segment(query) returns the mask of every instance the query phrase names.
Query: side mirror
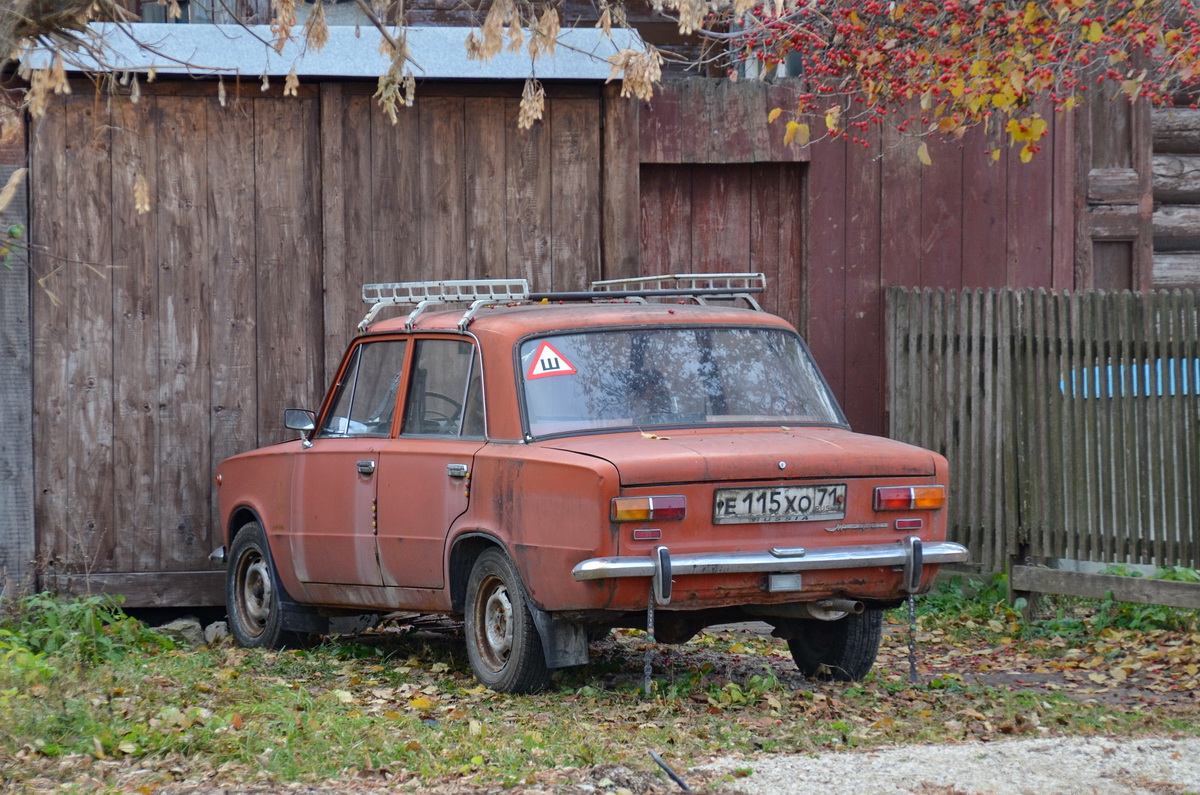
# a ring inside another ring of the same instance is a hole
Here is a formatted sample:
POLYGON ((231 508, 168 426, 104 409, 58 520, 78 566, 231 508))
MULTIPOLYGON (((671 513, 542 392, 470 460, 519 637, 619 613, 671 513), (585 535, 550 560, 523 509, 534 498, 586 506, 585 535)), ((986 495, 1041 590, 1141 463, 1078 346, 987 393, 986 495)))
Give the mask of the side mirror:
POLYGON ((289 408, 285 409, 284 418, 284 424, 287 429, 300 431, 306 434, 306 435, 315 430, 315 413, 309 410, 289 408))

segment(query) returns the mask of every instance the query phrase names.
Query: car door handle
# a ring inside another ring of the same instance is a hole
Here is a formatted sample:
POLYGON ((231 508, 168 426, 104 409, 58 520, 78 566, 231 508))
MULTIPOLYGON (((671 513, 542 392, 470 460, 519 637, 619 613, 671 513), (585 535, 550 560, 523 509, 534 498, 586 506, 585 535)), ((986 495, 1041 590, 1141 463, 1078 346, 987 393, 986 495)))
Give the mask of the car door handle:
POLYGON ((363 475, 369 475, 373 474, 376 468, 376 462, 373 460, 359 460, 356 465, 356 468, 359 473, 363 475))
POLYGON ((449 477, 459 479, 467 477, 469 470, 466 464, 457 463, 447 465, 447 473, 449 477))

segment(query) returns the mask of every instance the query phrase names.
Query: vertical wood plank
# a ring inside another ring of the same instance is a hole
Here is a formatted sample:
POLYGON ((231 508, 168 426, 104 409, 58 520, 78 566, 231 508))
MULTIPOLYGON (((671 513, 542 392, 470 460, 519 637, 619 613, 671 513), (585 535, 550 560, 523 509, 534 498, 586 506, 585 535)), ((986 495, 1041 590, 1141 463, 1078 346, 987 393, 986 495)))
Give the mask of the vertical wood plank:
POLYGON ((317 306, 321 300, 321 274, 319 268, 321 198, 309 188, 319 179, 320 160, 317 142, 318 110, 312 99, 260 99, 255 112, 255 136, 260 145, 255 169, 256 265, 258 356, 265 365, 258 370, 258 423, 260 444, 282 441, 290 435, 282 426, 283 409, 295 406, 316 406, 325 382, 322 359, 314 353, 322 349, 324 330, 320 312, 297 311, 296 307, 317 306))
POLYGON ((1021 163, 1017 157, 1010 156, 1008 174, 1008 247, 1008 284, 1014 288, 1048 286, 1053 284, 1052 254, 1053 250, 1052 225, 1044 220, 1050 218, 1053 208, 1051 187, 1053 171, 1036 158, 1029 163, 1021 163))
POLYGON ((921 240, 921 278, 923 284, 954 289, 962 286, 964 221, 963 212, 963 150, 958 144, 946 144, 937 147, 933 154, 932 165, 924 168, 921 177, 920 218, 921 240))
MULTIPOLYGON (((34 425, 31 414, 34 401, 32 300, 30 290, 30 262, 26 250, 12 251, 9 268, 0 269, 0 349, 0 380, 5 386, 0 392, 0 426, 9 430, 0 437, 0 594, 9 596, 32 588, 35 568, 34 425)), ((31 230, 29 179, 28 173, 9 206, 0 212, 0 228, 6 229, 19 224, 29 235, 31 230)), ((0 182, 6 185, 17 169, 26 163, 26 135, 23 127, 7 147, 0 147, 0 182)))
POLYGON ((506 100, 501 98, 469 98, 464 107, 465 146, 466 260, 463 267, 453 269, 453 274, 461 278, 503 278, 507 273, 506 174, 506 130, 496 122, 504 117, 506 100))
POLYGON ((508 200, 508 277, 527 278, 534 290, 550 290, 552 285, 552 257, 551 244, 554 231, 551 209, 552 193, 549 123, 552 123, 556 102, 548 100, 545 119, 528 130, 518 130, 516 123, 519 111, 519 100, 512 99, 507 101, 505 126, 508 131, 506 155, 508 200))
POLYGON ((418 231, 423 259, 423 279, 445 279, 462 272, 466 261, 465 170, 464 100, 459 97, 427 97, 418 101, 420 138, 423 152, 420 161, 420 198, 422 210, 421 223, 418 231))
POLYGON ((112 447, 113 411, 112 287, 110 282, 111 228, 110 122, 106 108, 89 97, 65 99, 44 123, 48 135, 36 145, 35 219, 51 219, 44 239, 49 257, 35 257, 38 281, 34 286, 35 349, 35 460, 39 468, 38 521, 38 558, 47 564, 64 563, 69 571, 97 571, 109 566, 114 552, 112 447))
MULTIPOLYGON (((347 168, 365 157, 369 162, 370 152, 369 132, 370 120, 361 116, 354 125, 349 117, 347 97, 343 83, 323 82, 319 91, 320 123, 318 141, 320 155, 321 235, 321 261, 324 292, 323 311, 324 336, 322 350, 325 372, 333 372, 347 341, 346 337, 353 325, 352 314, 360 307, 358 290, 363 282, 352 278, 351 268, 370 262, 370 258, 361 258, 352 267, 348 261, 347 213, 347 192, 359 190, 370 183, 351 182, 347 177, 347 168)), ((361 229, 357 234, 352 230, 351 237, 364 237, 361 229)))
POLYGON ((621 98, 617 84, 606 85, 602 93, 602 140, 601 201, 602 205, 601 232, 601 278, 630 278, 638 275, 640 263, 640 228, 638 128, 640 103, 630 98, 621 98))
POLYGON ((114 404, 114 508, 114 526, 122 529, 117 535, 112 571, 141 571, 158 569, 160 465, 157 395, 159 377, 158 245, 155 222, 161 205, 158 177, 159 157, 156 126, 157 97, 148 94, 137 104, 116 102, 112 155, 113 249, 113 346, 117 352, 114 404), (151 203, 151 212, 142 216, 134 206, 134 186, 139 175, 147 181, 151 203))
POLYGON ((693 167, 689 165, 653 164, 642 166, 640 199, 641 265, 643 276, 659 273, 690 272, 692 268, 692 181, 693 167))
POLYGON ((767 275, 768 294, 759 300, 766 310, 786 318, 795 325, 797 318, 781 313, 781 308, 789 299, 782 294, 790 289, 793 271, 798 275, 800 262, 796 260, 785 260, 781 254, 786 224, 790 221, 782 216, 783 207, 795 198, 783 194, 783 169, 773 165, 758 164, 752 167, 749 203, 749 254, 748 271, 761 272, 767 275))
POLYGON ((991 374, 991 382, 985 388, 989 398, 991 412, 988 432, 995 440, 993 451, 993 469, 990 486, 994 497, 986 559, 989 566, 1003 566, 1005 551, 1012 535, 1011 523, 1016 519, 1014 479, 1015 475, 1015 452, 1011 435, 1004 432, 1012 423, 1011 381, 1011 344, 1006 332, 1012 322, 1011 293, 990 293, 992 300, 989 307, 987 346, 990 360, 984 371, 991 374))
POLYGON ((881 187, 881 240, 887 242, 887 256, 881 259, 882 283, 897 285, 920 285, 931 284, 922 278, 921 261, 922 244, 920 224, 913 221, 913 208, 922 206, 922 167, 917 158, 917 143, 910 137, 901 135, 888 125, 883 132, 881 187))
POLYGON ((682 132, 684 125, 683 104, 680 92, 676 84, 672 83, 663 86, 639 113, 639 149, 642 163, 678 163, 682 161, 682 132))
POLYGON ((963 287, 996 288, 1005 286, 1007 279, 1006 244, 1008 233, 1007 171, 1009 167, 1008 149, 1000 131, 988 135, 979 130, 969 133, 962 160, 962 225, 961 278, 963 287), (983 152, 998 148, 1001 152, 999 161, 994 161, 983 152))
POLYGON ((852 427, 860 432, 878 435, 884 431, 880 408, 883 404, 883 383, 878 374, 885 370, 880 359, 882 348, 881 262, 883 258, 880 234, 882 165, 879 155, 881 136, 878 128, 873 127, 864 135, 870 146, 847 145, 846 223, 845 294, 845 328, 843 334, 843 358, 847 363, 844 373, 844 408, 852 427))
POLYGON ((1061 409, 1060 413, 1061 451, 1061 487, 1063 492, 1062 517, 1064 538, 1063 545, 1067 557, 1081 559, 1079 539, 1082 503, 1077 472, 1084 452, 1077 443, 1081 401, 1078 395, 1079 379, 1077 368, 1079 341, 1075 332, 1077 328, 1077 298, 1074 290, 1060 293, 1057 333, 1060 349, 1061 409))
POLYGON ((600 182, 599 100, 593 99, 555 99, 551 128, 550 153, 552 187, 551 212, 553 228, 551 289, 559 290, 583 290, 600 275, 600 206, 597 188, 600 182))
POLYGON ((795 163, 778 167, 779 225, 779 255, 776 268, 775 313, 791 322, 807 336, 808 330, 808 284, 809 262, 805 249, 806 232, 804 227, 807 216, 804 208, 809 207, 807 184, 804 167, 795 163))
POLYGON ((213 280, 207 212, 209 195, 205 101, 192 97, 158 97, 158 121, 160 213, 157 220, 159 353, 158 410, 160 476, 159 483, 160 571, 188 570, 210 551, 209 480, 212 469, 209 399, 211 344, 209 318, 213 280))
POLYGON ((692 269, 701 272, 714 273, 735 271, 745 268, 751 257, 750 203, 746 201, 750 193, 752 166, 742 165, 696 166, 692 168, 692 269))
MULTIPOLYGON (((814 356, 839 402, 845 402, 845 363, 843 359, 843 342, 845 309, 846 221, 846 200, 845 185, 847 180, 846 147, 842 141, 825 141, 813 147, 813 159, 809 168, 808 194, 810 227, 807 259, 809 316, 808 321, 808 342, 814 356)), ((914 284, 918 282, 896 282, 902 284, 914 284)))
MULTIPOLYGON (((210 445, 213 470, 223 459, 256 447, 259 443, 258 412, 259 360, 256 333, 259 308, 255 286, 256 193, 255 166, 258 143, 254 139, 254 111, 260 102, 239 102, 223 108, 210 98, 205 102, 208 140, 207 165, 209 180, 209 258, 206 264, 213 274, 208 325, 211 335, 211 408, 210 445)), ((209 526, 217 533, 216 493, 211 489, 209 526)), ((337 187, 331 186, 334 190, 327 206, 330 212, 339 212, 337 187)), ((204 558, 193 559, 194 568, 203 568, 204 558)), ((339 245, 333 261, 340 262, 342 254, 339 245)), ((344 235, 334 230, 334 236, 344 240, 344 235)), ((204 478, 205 485, 212 483, 211 477, 204 478)), ((320 352, 313 350, 309 356, 316 357, 320 352)), ((325 222, 337 226, 337 220, 325 222)))
POLYGON ((347 216, 348 241, 352 247, 348 252, 347 269, 360 268, 351 284, 357 292, 363 282, 425 280, 433 278, 422 228, 433 221, 429 206, 433 196, 423 193, 421 161, 430 156, 430 143, 422 137, 420 121, 431 98, 417 98, 415 105, 398 113, 394 126, 370 97, 354 96, 347 101, 347 142, 358 142, 358 147, 346 147, 353 158, 346 161, 347 175, 358 174, 368 178, 358 186, 370 185, 370 193, 365 197, 357 191, 347 194, 347 216), (364 143, 360 138, 363 118, 370 118, 370 139, 364 143), (355 263, 350 256, 356 250, 362 252, 361 263, 355 263), (372 249, 367 251, 367 240, 358 241, 356 231, 371 241, 372 249))
POLYGON ((31 318, 33 325, 33 358, 41 364, 33 370, 33 461, 37 463, 37 488, 35 494, 35 514, 38 520, 35 554, 45 562, 57 552, 67 523, 67 507, 72 497, 67 479, 67 461, 61 454, 62 443, 70 431, 72 413, 66 386, 69 378, 68 345, 71 316, 69 281, 59 276, 62 267, 58 258, 66 254, 68 220, 65 215, 67 188, 72 179, 67 166, 67 131, 77 125, 74 116, 79 99, 73 98, 55 103, 31 141, 31 234, 45 235, 47 247, 32 250, 31 318))
POLYGON ((1060 114, 1054 113, 1051 123, 1053 139, 1050 147, 1053 159, 1052 204, 1052 287, 1059 290, 1075 288, 1074 248, 1075 244, 1074 209, 1076 169, 1076 117, 1081 114, 1073 113, 1060 114))

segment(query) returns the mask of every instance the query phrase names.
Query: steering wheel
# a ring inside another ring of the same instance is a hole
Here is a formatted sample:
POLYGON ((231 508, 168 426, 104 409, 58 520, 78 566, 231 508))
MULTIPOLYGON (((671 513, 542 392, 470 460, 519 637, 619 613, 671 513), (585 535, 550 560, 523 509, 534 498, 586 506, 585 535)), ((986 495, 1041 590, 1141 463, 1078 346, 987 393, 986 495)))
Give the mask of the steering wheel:
POLYGON ((452 422, 461 416, 463 407, 462 403, 444 394, 432 391, 428 391, 424 393, 425 402, 424 409, 424 419, 428 421, 445 422, 452 422), (435 398, 448 404, 453 409, 449 413, 430 408, 428 404, 428 398, 435 398))

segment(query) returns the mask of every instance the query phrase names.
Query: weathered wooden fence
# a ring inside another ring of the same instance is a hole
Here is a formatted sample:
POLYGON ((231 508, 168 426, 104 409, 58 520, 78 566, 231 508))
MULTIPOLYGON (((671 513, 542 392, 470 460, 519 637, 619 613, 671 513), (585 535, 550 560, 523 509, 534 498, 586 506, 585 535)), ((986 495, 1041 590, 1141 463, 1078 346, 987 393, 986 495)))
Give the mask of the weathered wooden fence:
POLYGON ((970 548, 973 560, 988 570, 1001 570, 1012 556, 1196 567, 1200 561, 1200 299, 1191 291, 1135 293, 1016 291, 917 291, 892 287, 886 296, 890 429, 892 437, 937 450, 948 456, 952 471, 951 537, 970 548))

